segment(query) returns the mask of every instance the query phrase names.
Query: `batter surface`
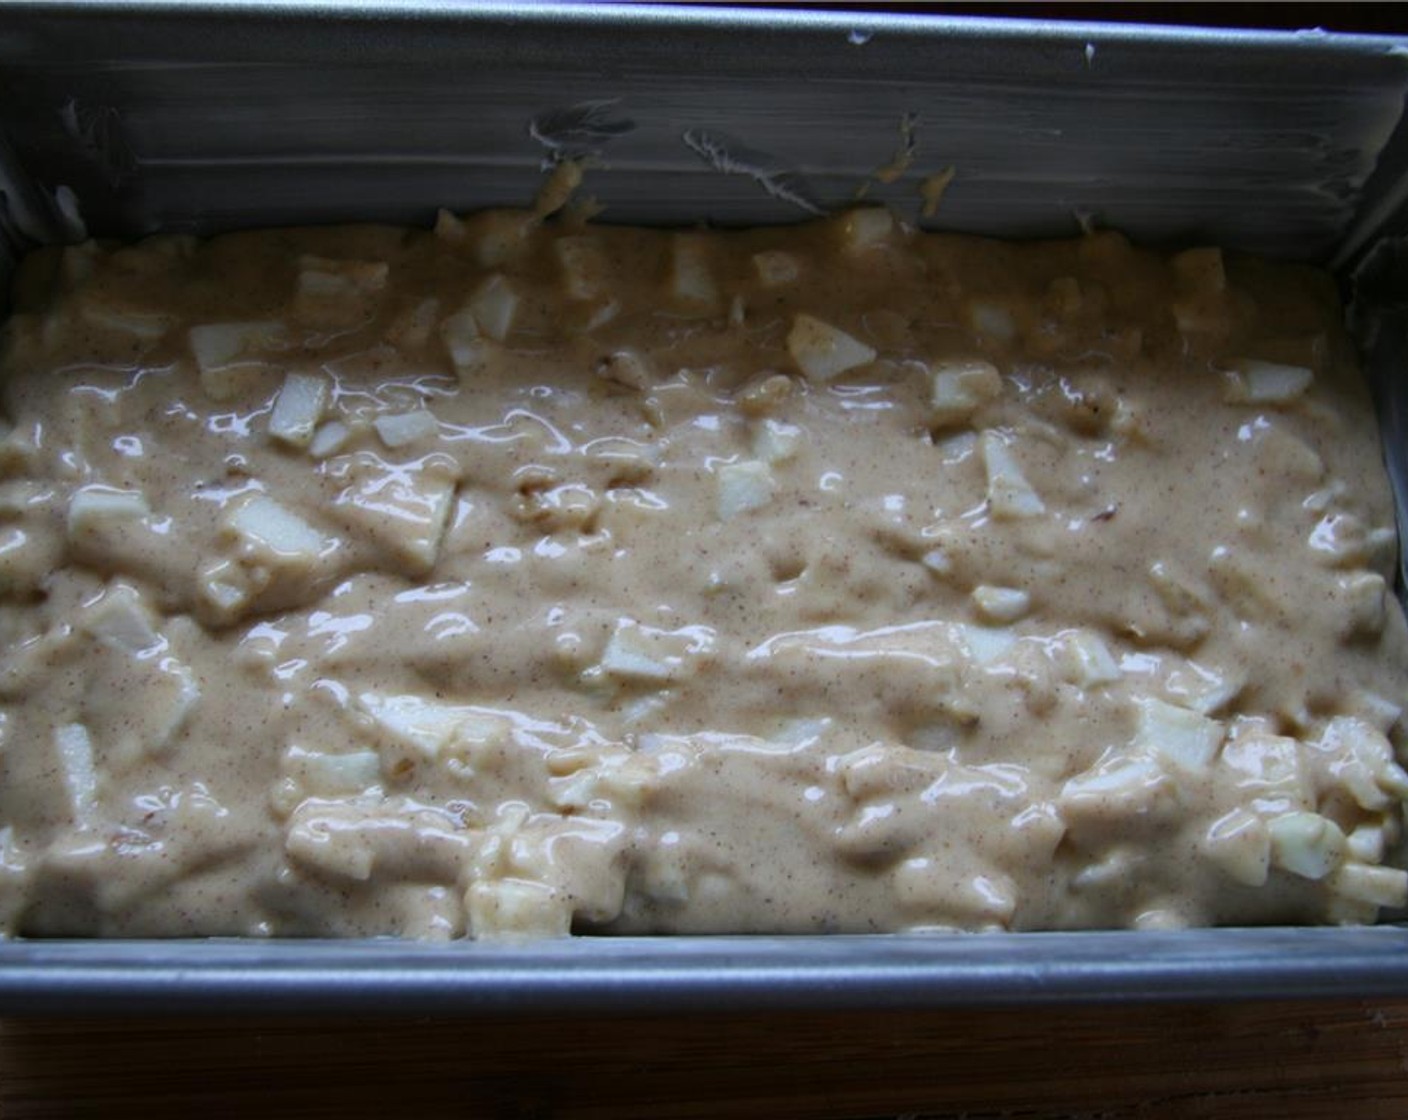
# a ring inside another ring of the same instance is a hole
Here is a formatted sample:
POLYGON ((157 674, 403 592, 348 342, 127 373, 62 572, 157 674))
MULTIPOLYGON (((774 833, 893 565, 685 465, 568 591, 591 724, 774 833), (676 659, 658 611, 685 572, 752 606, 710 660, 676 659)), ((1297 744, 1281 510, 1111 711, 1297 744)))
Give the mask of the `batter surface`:
POLYGON ((1165 927, 1222 923, 1370 921, 1408 896, 1408 875, 1392 866, 1408 781, 1392 747, 1408 687, 1404 618, 1390 590, 1397 540, 1374 420, 1324 274, 1199 250, 1159 257, 1106 232, 1063 243, 1016 245, 915 232, 871 208, 799 228, 727 233, 636 231, 517 211, 441 217, 433 232, 370 227, 273 231, 40 251, 24 264, 4 347, 0 473, 0 929, 21 935, 386 934, 438 938, 528 933, 1165 927))

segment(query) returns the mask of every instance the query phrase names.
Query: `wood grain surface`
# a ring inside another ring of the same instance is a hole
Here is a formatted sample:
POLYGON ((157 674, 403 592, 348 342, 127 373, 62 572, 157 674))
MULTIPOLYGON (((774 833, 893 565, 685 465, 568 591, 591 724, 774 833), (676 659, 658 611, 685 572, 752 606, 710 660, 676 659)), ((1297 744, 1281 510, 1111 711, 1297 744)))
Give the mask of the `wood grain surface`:
POLYGON ((717 1117, 1150 1117, 1406 1117, 1408 1109, 1408 1002, 1333 1002, 888 1013, 726 1015, 609 1019, 409 1020, 390 1014, 366 1020, 224 1019, 12 1021, 0 1024, 0 1117, 96 1116, 475 1116, 521 1118, 717 1117))

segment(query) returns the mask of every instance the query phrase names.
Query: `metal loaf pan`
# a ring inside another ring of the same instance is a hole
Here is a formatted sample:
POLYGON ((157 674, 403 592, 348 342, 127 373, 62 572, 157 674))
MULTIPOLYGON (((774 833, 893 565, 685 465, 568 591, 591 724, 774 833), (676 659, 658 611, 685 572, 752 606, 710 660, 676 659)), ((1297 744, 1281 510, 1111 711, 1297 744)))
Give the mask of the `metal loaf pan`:
MULTIPOLYGON (((931 225, 1001 236, 1070 236, 1094 222, 1155 244, 1213 243, 1328 264, 1343 278, 1379 397, 1395 480, 1403 479, 1408 270, 1396 236, 1408 223, 1408 132, 1399 127, 1408 85, 1408 40, 1303 32, 1245 32, 805 11, 444 4, 428 0, 291 3, 0 3, 0 273, 33 244, 105 236, 364 219, 427 224, 436 209, 525 203, 555 159, 589 158, 588 190, 607 206, 603 220, 667 224, 792 222, 868 195, 919 221, 919 183, 951 166, 957 172, 931 225)), ((1408 928, 943 936, 658 938, 431 946, 390 941, 0 942, 0 1012, 374 1008, 471 1012, 984 1004, 1094 1000, 1408 994, 1408 928)))

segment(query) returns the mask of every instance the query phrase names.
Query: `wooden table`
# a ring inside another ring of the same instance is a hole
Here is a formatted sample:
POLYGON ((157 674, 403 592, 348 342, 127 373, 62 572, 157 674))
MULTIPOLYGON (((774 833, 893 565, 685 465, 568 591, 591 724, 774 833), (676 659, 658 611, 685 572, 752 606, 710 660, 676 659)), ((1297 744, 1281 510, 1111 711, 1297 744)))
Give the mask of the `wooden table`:
POLYGON ((700 1015, 684 1018, 429 1020, 187 1019, 15 1021, 0 1024, 0 1116, 167 1115, 201 1120, 209 1115, 583 1117, 908 1117, 1164 1117, 1408 1117, 1408 1001, 1330 1002, 897 1013, 700 1015))

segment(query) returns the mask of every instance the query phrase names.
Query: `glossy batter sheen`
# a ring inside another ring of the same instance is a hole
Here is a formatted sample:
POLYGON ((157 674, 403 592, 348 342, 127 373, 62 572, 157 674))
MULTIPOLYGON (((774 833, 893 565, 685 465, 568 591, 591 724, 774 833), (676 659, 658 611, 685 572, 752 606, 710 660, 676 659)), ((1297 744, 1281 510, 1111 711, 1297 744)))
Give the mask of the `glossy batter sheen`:
POLYGON ((26 935, 387 934, 438 938, 526 933, 1070 928, 1371 920, 1406 899, 1408 876, 1392 867, 1408 780, 1393 751, 1408 672, 1403 616, 1389 589, 1397 543, 1374 421, 1325 275, 1198 250, 1162 258, 1107 232, 1064 243, 1016 245, 912 232, 876 209, 797 228, 734 233, 640 231, 510 211, 441 219, 433 232, 375 228, 279 231, 42 251, 24 265, 4 353, 0 520, 0 926, 26 935))

